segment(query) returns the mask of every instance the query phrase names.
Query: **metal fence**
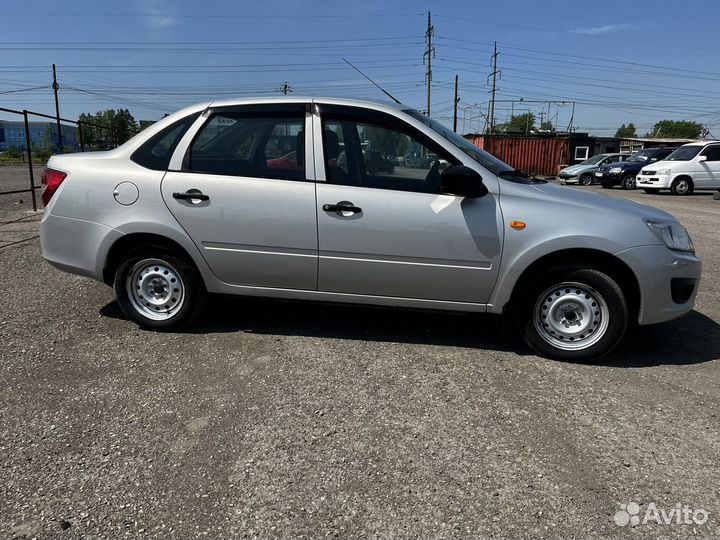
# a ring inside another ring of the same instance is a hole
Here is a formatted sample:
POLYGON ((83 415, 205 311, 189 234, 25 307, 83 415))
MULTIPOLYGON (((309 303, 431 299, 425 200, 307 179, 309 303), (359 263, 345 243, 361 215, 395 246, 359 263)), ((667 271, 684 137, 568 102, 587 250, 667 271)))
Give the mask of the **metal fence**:
POLYGON ((113 140, 112 131, 106 126, 88 122, 69 119, 26 110, 9 109, 0 107, 0 112, 10 117, 17 116, 17 120, 2 121, 0 142, 4 151, 0 158, 0 196, 29 193, 32 201, 33 211, 37 211, 37 190, 43 187, 36 180, 35 166, 43 167, 50 155, 64 151, 84 152, 88 147, 83 137, 83 127, 108 131, 110 135, 107 140, 113 140), (27 163, 28 177, 26 181, 16 179, 13 174, 2 175, 3 167, 11 167, 23 166, 27 163), (31 118, 41 118, 53 122, 32 122, 31 118), (38 132, 42 129, 42 135, 38 132))

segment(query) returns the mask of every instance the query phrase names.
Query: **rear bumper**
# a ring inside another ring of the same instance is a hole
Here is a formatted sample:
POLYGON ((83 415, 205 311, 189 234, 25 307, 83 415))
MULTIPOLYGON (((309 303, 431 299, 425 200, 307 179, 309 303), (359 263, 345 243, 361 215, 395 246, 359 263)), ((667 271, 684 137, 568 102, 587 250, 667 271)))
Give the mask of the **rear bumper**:
POLYGON ((105 248, 124 234, 112 228, 93 222, 58 216, 46 212, 41 222, 40 229, 40 239, 43 258, 50 264, 63 271, 84 276, 103 281, 103 272, 105 248))
POLYGON ((615 254, 635 272, 640 288, 641 302, 638 322, 642 325, 658 323, 678 318, 693 309, 701 275, 702 262, 692 254, 671 251, 662 245, 635 247, 615 254))

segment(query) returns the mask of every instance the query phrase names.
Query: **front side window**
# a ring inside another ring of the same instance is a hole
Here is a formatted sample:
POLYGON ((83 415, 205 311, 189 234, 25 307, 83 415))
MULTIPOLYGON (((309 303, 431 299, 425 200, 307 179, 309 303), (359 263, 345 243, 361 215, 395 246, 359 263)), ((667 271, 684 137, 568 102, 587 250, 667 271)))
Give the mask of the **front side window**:
POLYGON ((700 151, 703 147, 695 145, 697 146, 683 146, 678 148, 671 153, 666 159, 668 161, 688 161, 694 158, 700 151))
POLYGON ((720 146, 710 146, 703 151, 703 155, 707 156, 705 161, 720 161, 720 146))
POLYGON ((323 141, 327 181, 331 183, 385 189, 430 193, 440 193, 440 173, 451 164, 456 164, 457 160, 432 142, 399 121, 387 123, 363 120, 359 118, 336 116, 323 116, 323 141))
POLYGON ((280 115, 270 115, 228 112, 213 114, 199 131, 189 150, 188 169, 193 172, 234 176, 296 180, 306 179, 303 158, 305 150, 304 129, 305 120, 304 116, 280 115))

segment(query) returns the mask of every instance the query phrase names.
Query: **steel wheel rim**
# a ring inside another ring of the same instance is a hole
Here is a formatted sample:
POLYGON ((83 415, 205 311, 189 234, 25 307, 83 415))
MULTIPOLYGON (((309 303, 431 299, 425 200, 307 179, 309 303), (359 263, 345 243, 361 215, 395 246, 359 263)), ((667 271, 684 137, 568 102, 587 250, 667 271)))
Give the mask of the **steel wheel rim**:
POLYGON ((132 306, 138 313, 147 318, 156 321, 169 319, 179 312, 184 302, 185 296, 185 287, 178 271, 169 263, 160 259, 145 259, 135 263, 128 273, 126 281, 126 289, 132 306))
POLYGON ((536 331, 545 341, 557 349, 570 351, 583 350, 595 344, 606 334, 609 324, 609 312, 606 301, 598 291, 587 285, 571 282, 565 282, 551 286, 539 296, 534 306, 533 320, 536 331))
POLYGON ((689 187, 689 183, 685 180, 679 180, 676 186, 676 192, 680 194, 684 194, 688 191, 689 187))
POLYGON ((627 189, 631 189, 635 187, 636 183, 636 177, 634 176, 630 176, 625 179, 625 186, 627 189))
POLYGON ((590 185, 592 181, 592 179, 590 175, 585 174, 580 177, 579 183, 582 185, 590 185))

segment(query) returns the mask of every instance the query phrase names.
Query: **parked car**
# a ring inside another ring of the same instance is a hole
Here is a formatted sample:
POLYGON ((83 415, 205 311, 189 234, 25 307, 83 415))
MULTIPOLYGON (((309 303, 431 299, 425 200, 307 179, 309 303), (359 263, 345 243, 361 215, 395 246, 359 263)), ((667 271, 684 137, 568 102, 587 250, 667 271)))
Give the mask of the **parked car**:
POLYGON ((634 153, 623 163, 605 165, 599 168, 595 175, 596 179, 599 180, 603 188, 611 188, 619 184, 622 189, 636 189, 636 177, 642 167, 650 163, 656 162, 665 158, 674 151, 675 147, 660 147, 654 148, 644 149, 634 153))
POLYGON ((146 329, 169 330, 187 326, 201 314, 208 293, 216 293, 504 314, 515 324, 530 347, 543 356, 578 361, 598 358, 616 347, 632 320, 644 325, 671 320, 692 310, 702 268, 687 232, 673 216, 650 206, 565 188, 517 171, 437 122, 406 106, 344 99, 307 99, 287 97, 222 101, 195 105, 160 120, 115 150, 51 156, 43 179, 45 208, 40 232, 43 257, 54 267, 113 285, 119 305, 127 317, 146 329), (370 139, 389 132, 399 145, 416 148, 450 164, 445 170, 408 168, 389 176, 366 174, 358 126, 370 139), (298 170, 266 167, 268 142, 278 130, 296 133, 298 170))
POLYGON ((298 170, 302 167, 298 163, 296 150, 278 158, 268 159, 267 162, 267 168, 276 168, 298 170))
POLYGON ((684 145, 678 148, 663 160, 642 168, 637 178, 637 185, 648 193, 657 193, 661 190, 668 189, 675 195, 686 195, 691 193, 695 190, 720 190, 720 143, 697 142, 684 145))
POLYGON ((559 173, 560 179, 566 184, 572 184, 589 185, 593 183, 595 178, 594 173, 602 166, 625 161, 629 156, 629 154, 611 153, 595 155, 580 163, 562 169, 559 173))

